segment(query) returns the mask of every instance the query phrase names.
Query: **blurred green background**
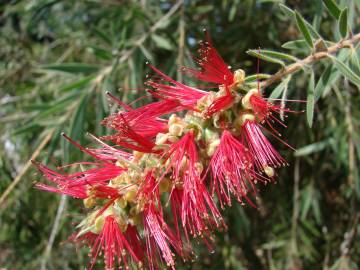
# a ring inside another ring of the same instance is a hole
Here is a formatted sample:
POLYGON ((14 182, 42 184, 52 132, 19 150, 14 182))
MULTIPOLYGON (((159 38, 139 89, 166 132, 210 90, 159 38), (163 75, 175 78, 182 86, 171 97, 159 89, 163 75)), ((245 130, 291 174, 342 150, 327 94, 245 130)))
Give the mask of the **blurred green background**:
MULTIPOLYGON (((103 135, 108 131, 99 122, 117 108, 106 98, 105 91, 110 91, 125 102, 130 102, 143 94, 145 76, 149 71, 145 64, 147 60, 178 80, 190 83, 177 71, 180 65, 193 65, 192 56, 196 51, 204 27, 208 29, 218 50, 234 69, 242 68, 249 74, 256 74, 257 59, 246 54, 247 49, 262 48, 285 52, 302 59, 311 53, 303 43, 285 43, 302 38, 294 20, 280 3, 299 11, 327 41, 340 41, 338 25, 320 0, 308 1, 293 0, 285 1, 255 0, 172 1, 68 0, 29 0, 25 1, 0 1, 0 194, 2 198, 0 206, 0 269, 84 269, 87 265, 87 249, 78 249, 66 241, 84 210, 81 202, 33 189, 33 181, 43 181, 28 161, 31 157, 54 166, 82 159, 82 153, 61 139, 60 132, 65 131, 69 136, 85 145, 91 144, 85 132, 103 135)), ((202 246, 197 247, 197 261, 183 265, 179 260, 178 269, 357 269, 360 262, 359 214, 360 184, 359 170, 360 150, 360 104, 359 89, 331 69, 331 81, 322 88, 315 105, 313 128, 309 128, 305 114, 294 114, 286 119, 287 129, 279 129, 287 141, 299 151, 294 152, 278 142, 274 143, 291 165, 279 171, 278 183, 262 188, 259 194, 259 210, 235 203, 223 213, 230 230, 218 233, 214 244, 216 252, 211 254, 202 246)), ((331 64, 328 59, 293 76, 281 94, 282 98, 306 100, 309 70, 314 70, 316 81, 331 64)), ((349 7, 348 21, 354 33, 358 33, 360 20, 360 0, 342 0, 337 2, 340 7, 349 7)), ((260 72, 274 73, 282 66, 261 61, 260 72)), ((351 50, 355 73, 360 51, 358 46, 351 50)), ((287 103, 288 107, 295 110, 305 110, 305 104, 287 103)), ((269 94, 274 90, 275 85, 265 90, 269 94)))

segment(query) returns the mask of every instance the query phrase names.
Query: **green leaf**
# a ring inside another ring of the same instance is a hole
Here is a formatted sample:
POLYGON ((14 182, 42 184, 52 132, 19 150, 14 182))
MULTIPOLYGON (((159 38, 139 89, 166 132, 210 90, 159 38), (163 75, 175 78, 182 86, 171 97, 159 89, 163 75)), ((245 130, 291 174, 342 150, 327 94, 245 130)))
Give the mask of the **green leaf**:
POLYGON ((327 139, 325 140, 311 144, 308 145, 296 150, 295 155, 295 156, 299 157, 300 156, 304 156, 318 152, 319 152, 326 148, 331 143, 331 139, 327 139))
POLYGON ((139 47, 141 51, 144 55, 150 62, 154 62, 154 59, 151 53, 142 45, 139 46, 139 47))
POLYGON ((104 32, 100 29, 96 27, 92 28, 93 32, 109 45, 112 45, 112 42, 110 38, 109 39, 109 35, 104 32))
POLYGON ((339 30, 342 37, 343 38, 345 38, 347 34, 348 30, 348 8, 344 8, 341 12, 340 14, 339 21, 339 30))
POLYGON ((67 85, 63 86, 59 89, 59 92, 67 92, 74 89, 78 89, 83 87, 89 84, 95 77, 94 75, 83 78, 83 79, 80 80, 67 85))
POLYGON ((88 103, 89 95, 85 95, 80 101, 78 105, 71 121, 69 133, 70 137, 74 139, 78 139, 83 132, 84 123, 86 111, 87 103, 88 103))
POLYGON ((345 77, 353 83, 360 89, 360 76, 356 75, 356 73, 351 70, 348 66, 341 61, 334 57, 330 58, 332 59, 335 64, 335 65, 337 68, 342 74, 345 77))
POLYGON ((291 55, 284 53, 270 50, 266 50, 260 49, 261 50, 252 49, 247 52, 251 52, 255 54, 258 53, 256 54, 264 55, 268 57, 279 59, 287 60, 296 62, 298 59, 295 57, 291 55))
POLYGON ((100 58, 106 60, 111 60, 113 56, 111 52, 109 50, 102 48, 98 46, 90 45, 89 47, 88 45, 88 50, 98 58, 100 58))
POLYGON ((255 81, 259 79, 267 79, 271 77, 272 76, 268 74, 258 73, 260 74, 255 74, 247 76, 244 81, 246 82, 244 83, 249 83, 255 81))
POLYGON ((326 67, 326 68, 320 77, 316 85, 314 92, 314 98, 315 102, 334 84, 340 76, 340 74, 338 70, 331 64, 326 67))
POLYGON ((307 44, 305 40, 303 39, 299 39, 301 40, 296 40, 287 42, 282 45, 281 47, 282 47, 286 49, 297 50, 307 48, 307 44))
POLYGON ((307 93, 307 103, 306 110, 307 120, 310 127, 312 127, 313 122, 314 108, 314 95, 315 77, 314 72, 311 72, 310 79, 308 86, 307 93))
POLYGON ((307 26, 305 21, 303 17, 296 11, 295 13, 295 17, 297 25, 305 40, 310 48, 313 48, 314 46, 313 44, 311 35, 308 27, 307 26))
POLYGON ((288 85, 291 79, 291 75, 290 75, 287 77, 274 89, 269 97, 270 101, 272 99, 276 99, 280 97, 283 92, 288 88, 288 85))
POLYGON ((323 0, 323 2, 329 11, 332 16, 336 19, 339 19, 341 11, 337 4, 336 4, 334 0, 323 0))
POLYGON ((280 3, 279 6, 280 8, 285 14, 286 15, 289 17, 292 17, 293 16, 295 12, 291 9, 285 5, 280 3))
POLYGON ((64 72, 77 74, 78 73, 91 73, 95 72, 99 70, 99 67, 94 65, 87 64, 81 63, 63 63, 61 64, 55 64, 45 65, 41 66, 42 69, 55 71, 59 71, 64 72))
POLYGON ((168 40, 161 36, 155 34, 154 33, 151 37, 157 46, 157 47, 168 50, 172 50, 173 48, 171 44, 168 40))
POLYGON ((281 65, 283 67, 285 67, 285 63, 282 61, 278 59, 273 57, 267 56, 263 54, 253 50, 248 50, 246 53, 250 55, 261 59, 265 61, 275 63, 281 65))
MULTIPOLYGON (((320 39, 321 37, 320 35, 314 27, 313 25, 308 22, 304 20, 304 24, 306 25, 309 30, 310 33, 314 39, 320 39)), ((293 18, 295 15, 297 13, 285 5, 283 4, 279 4, 280 9, 290 18, 293 18)))
POLYGON ((359 58, 356 50, 360 48, 360 45, 358 45, 355 49, 351 48, 351 52, 349 60, 349 66, 359 77, 360 75, 360 63, 359 58))

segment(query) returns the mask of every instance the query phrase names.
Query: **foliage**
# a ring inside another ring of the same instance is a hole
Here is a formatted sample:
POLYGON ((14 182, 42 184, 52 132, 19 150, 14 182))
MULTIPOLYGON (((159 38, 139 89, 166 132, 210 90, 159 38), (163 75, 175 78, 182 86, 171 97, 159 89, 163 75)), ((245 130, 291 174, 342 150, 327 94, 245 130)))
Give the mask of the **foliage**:
MULTIPOLYGON (((230 1, 185 1, 177 5, 170 1, 77 1, 34 0, 30 1, 13 1, 0 7, 0 52, 1 58, 0 83, 1 147, 0 170, 1 174, 0 189, 2 194, 43 141, 49 139, 46 149, 35 159, 58 164, 79 160, 81 154, 58 136, 62 131, 83 144, 92 144, 85 135, 86 131, 102 136, 106 131, 99 121, 117 108, 107 100, 105 91, 110 91, 127 104, 143 94, 143 80, 149 71, 145 64, 146 59, 180 81, 189 82, 176 70, 178 65, 193 65, 191 54, 195 51, 203 27, 208 28, 223 57, 234 69, 243 68, 248 75, 247 82, 256 84, 256 79, 261 78, 266 94, 285 105, 286 99, 307 100, 307 104, 286 103, 294 110, 307 112, 286 119, 287 129, 280 130, 289 144, 299 149, 294 153, 282 146, 290 166, 281 170, 278 184, 259 191, 258 210, 248 206, 235 205, 224 212, 230 229, 217 235, 214 255, 200 246, 197 251, 198 259, 190 265, 181 265, 178 269, 310 269, 314 268, 335 269, 356 269, 360 262, 359 237, 356 232, 359 219, 360 173, 358 167, 360 156, 360 82, 360 43, 336 51, 318 61, 300 62, 299 72, 267 85, 270 75, 287 69, 292 63, 299 64, 299 60, 323 51, 359 33, 359 18, 360 4, 359 0, 289 1, 240 0, 230 1), (257 74, 257 57, 261 58, 260 67, 261 74, 257 74)), ((34 189, 32 180, 40 180, 34 169, 30 169, 0 206, 0 264, 11 269, 39 269, 40 265, 46 265, 48 269, 78 269, 86 265, 86 253, 79 251, 65 241, 79 217, 74 201, 62 200, 63 212, 59 211, 60 198, 34 189), (57 211, 60 217, 53 244, 50 236, 56 222, 57 211)))

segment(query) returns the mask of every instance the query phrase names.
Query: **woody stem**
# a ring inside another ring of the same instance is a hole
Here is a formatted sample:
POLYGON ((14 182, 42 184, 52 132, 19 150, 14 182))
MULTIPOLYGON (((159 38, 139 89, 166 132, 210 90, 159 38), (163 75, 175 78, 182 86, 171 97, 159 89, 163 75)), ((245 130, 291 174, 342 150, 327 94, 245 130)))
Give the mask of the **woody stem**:
POLYGON ((329 47, 324 51, 315 52, 307 57, 283 68, 264 81, 262 81, 260 87, 264 88, 282 79, 290 74, 295 73, 304 67, 312 64, 324 58, 331 57, 331 55, 337 53, 341 49, 347 47, 352 47, 360 42, 360 33, 352 36, 348 39, 344 39, 333 45, 329 47))

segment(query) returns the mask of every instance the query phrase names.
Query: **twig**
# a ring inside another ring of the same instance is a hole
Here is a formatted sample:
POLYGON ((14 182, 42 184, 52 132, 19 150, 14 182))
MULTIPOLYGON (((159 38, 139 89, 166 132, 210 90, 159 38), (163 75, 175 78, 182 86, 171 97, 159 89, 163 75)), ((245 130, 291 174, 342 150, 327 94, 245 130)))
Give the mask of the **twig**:
POLYGON ((325 51, 316 52, 305 58, 280 70, 269 78, 260 83, 261 88, 264 88, 282 79, 288 75, 296 72, 308 65, 310 65, 324 58, 330 57, 331 54, 335 54, 337 52, 341 49, 347 47, 351 47, 360 42, 360 34, 357 34, 348 39, 343 40, 330 47, 325 51))
MULTIPOLYGON (((178 66, 184 66, 184 59, 185 39, 185 23, 184 19, 185 7, 183 4, 180 11, 179 30, 179 50, 178 57, 177 62, 178 60, 178 66)), ((182 82, 183 80, 183 73, 179 71, 178 70, 177 78, 179 82, 182 82)))
POLYGON ((41 261, 41 270, 46 270, 46 265, 49 258, 56 235, 57 234, 62 215, 65 209, 67 200, 67 196, 62 194, 61 198, 57 211, 52 229, 50 235, 47 245, 45 249, 43 257, 41 261))
POLYGON ((5 201, 7 197, 15 187, 20 181, 30 167, 31 165, 31 160, 35 160, 42 150, 50 140, 55 130, 56 129, 52 129, 43 140, 41 143, 34 152, 21 171, 16 177, 13 182, 9 185, 0 198, 0 207, 4 207, 4 201, 5 201))

